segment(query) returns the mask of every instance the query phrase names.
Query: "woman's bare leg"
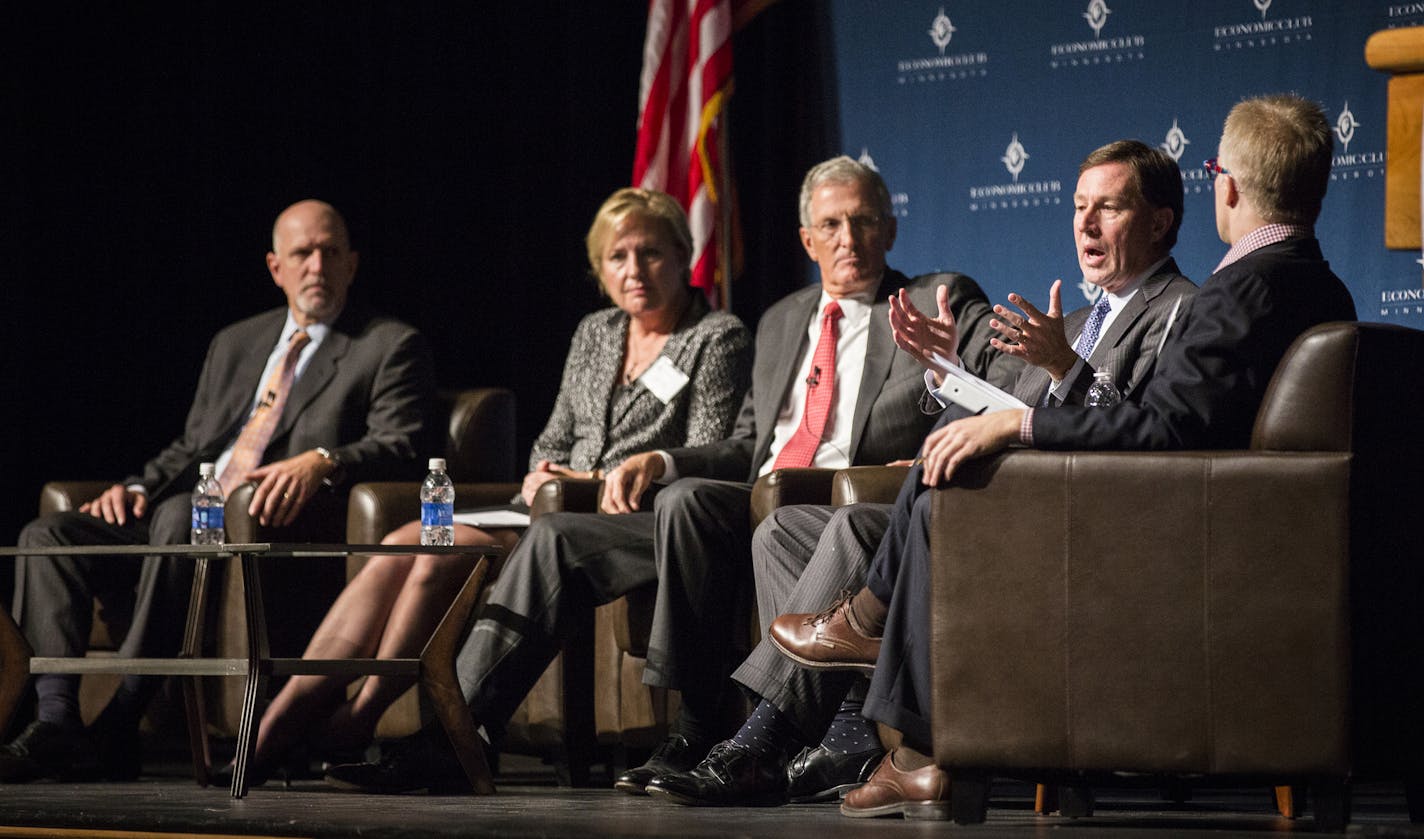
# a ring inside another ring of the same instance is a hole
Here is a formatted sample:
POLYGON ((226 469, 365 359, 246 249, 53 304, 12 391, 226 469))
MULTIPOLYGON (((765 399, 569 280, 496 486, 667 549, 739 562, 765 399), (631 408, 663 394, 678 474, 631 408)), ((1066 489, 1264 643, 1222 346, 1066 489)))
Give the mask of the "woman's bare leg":
MULTIPOLYGON (((417 558, 392 608, 376 653, 377 658, 407 658, 419 655, 466 579, 474 563, 473 557, 421 555, 417 558)), ((413 679, 370 675, 352 699, 333 713, 322 741, 323 746, 337 751, 363 747, 371 740, 380 717, 413 683, 413 679)), ((520 531, 500 528, 486 531, 457 525, 454 538, 457 545, 499 545, 509 551, 518 539, 520 531)))
MULTIPOLYGON (((416 556, 373 556, 346 586, 317 629, 303 654, 303 658, 365 658, 375 655, 392 610, 415 564, 416 556)), ((311 722, 330 713, 341 701, 351 677, 305 675, 291 677, 265 711, 259 726, 256 749, 256 766, 269 766, 302 740, 311 722)), ((383 539, 383 544, 409 544, 419 541, 419 521, 414 521, 394 531, 383 539)))

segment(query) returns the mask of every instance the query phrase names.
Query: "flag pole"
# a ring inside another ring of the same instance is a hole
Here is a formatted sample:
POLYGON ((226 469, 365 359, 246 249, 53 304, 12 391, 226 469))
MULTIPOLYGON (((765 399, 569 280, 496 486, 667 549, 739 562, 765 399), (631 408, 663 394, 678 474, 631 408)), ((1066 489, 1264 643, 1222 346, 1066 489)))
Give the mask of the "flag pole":
POLYGON ((724 102, 719 119, 717 138, 719 164, 717 173, 719 198, 718 205, 718 253, 722 276, 720 306, 722 310, 730 312, 732 308, 733 253, 732 242, 732 207, 733 197, 729 132, 731 86, 728 87, 728 99, 724 102))

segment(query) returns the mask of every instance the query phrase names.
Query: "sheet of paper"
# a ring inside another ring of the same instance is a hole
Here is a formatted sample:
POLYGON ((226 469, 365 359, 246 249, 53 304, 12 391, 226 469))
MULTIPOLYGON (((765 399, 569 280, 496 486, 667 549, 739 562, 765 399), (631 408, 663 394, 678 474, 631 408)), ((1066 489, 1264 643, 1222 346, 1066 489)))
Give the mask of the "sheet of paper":
POLYGON ((489 527, 528 527, 531 519, 527 510, 519 510, 504 506, 462 511, 457 511, 452 518, 455 523, 484 528, 489 527))
POLYGON ((936 392, 941 397, 949 400, 974 413, 987 413, 996 411, 1028 407, 1025 403, 1008 393, 953 364, 937 354, 933 360, 945 380, 936 392))

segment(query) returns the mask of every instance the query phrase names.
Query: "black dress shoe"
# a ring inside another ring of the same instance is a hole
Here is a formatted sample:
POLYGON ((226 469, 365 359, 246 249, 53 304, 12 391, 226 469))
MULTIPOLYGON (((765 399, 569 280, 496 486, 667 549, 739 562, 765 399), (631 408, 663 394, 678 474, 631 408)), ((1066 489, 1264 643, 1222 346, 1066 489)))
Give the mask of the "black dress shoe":
POLYGON ((0 747, 0 783, 23 783, 42 778, 52 778, 62 780, 81 780, 94 779, 100 776, 100 765, 94 743, 81 731, 67 730, 53 723, 36 720, 29 725, 10 743, 0 747))
POLYGON ((864 784, 886 753, 879 747, 861 752, 843 753, 818 746, 804 749, 787 765, 787 793, 790 803, 810 803, 834 800, 850 790, 864 784))
POLYGON ((623 792, 635 795, 646 795, 648 784, 658 775, 685 772, 694 767, 707 751, 701 743, 692 744, 683 735, 669 735, 657 748, 646 763, 638 767, 627 770, 615 779, 614 788, 623 792))
POLYGON ((647 785, 648 794, 668 798, 680 804, 699 806, 774 806, 786 803, 786 759, 783 753, 760 753, 727 740, 713 746, 706 757, 692 770, 683 773, 660 775, 647 785))
POLYGON ((452 747, 441 730, 428 732, 424 729, 398 741, 383 753, 380 761, 337 765, 327 768, 325 782, 339 789, 384 794, 427 792, 432 794, 470 792, 471 788, 452 747))

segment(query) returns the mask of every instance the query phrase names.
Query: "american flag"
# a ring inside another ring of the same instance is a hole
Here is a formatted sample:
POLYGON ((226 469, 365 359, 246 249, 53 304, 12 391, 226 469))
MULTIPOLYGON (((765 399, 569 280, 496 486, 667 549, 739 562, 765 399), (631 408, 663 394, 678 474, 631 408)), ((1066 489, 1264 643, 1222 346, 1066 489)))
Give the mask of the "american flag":
POLYGON ((732 86, 732 34, 734 25, 732 0, 650 0, 640 85, 638 136, 632 183, 640 187, 664 191, 679 201, 688 213, 693 241, 692 286, 703 289, 713 303, 727 304, 729 266, 723 252, 729 251, 731 206, 729 162, 725 152, 725 117, 732 86))

